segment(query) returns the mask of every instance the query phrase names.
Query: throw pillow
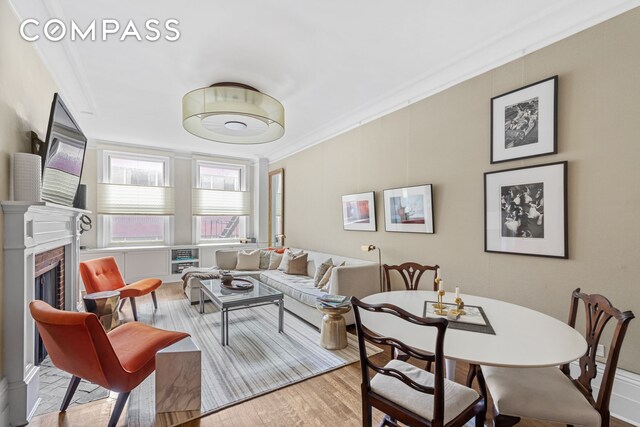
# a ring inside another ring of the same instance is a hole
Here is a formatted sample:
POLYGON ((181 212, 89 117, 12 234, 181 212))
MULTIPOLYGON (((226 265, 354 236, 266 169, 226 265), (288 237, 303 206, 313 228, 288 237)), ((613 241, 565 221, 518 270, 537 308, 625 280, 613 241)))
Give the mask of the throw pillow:
POLYGON ((251 252, 241 251, 238 252, 238 261, 236 266, 236 270, 258 270, 260 265, 260 251, 256 250, 251 252))
POLYGON ((332 264, 327 270, 319 282, 316 286, 325 292, 328 291, 328 286, 334 266, 332 264))
POLYGON ((270 255, 270 259, 268 267, 268 270, 274 270, 278 269, 279 266, 284 256, 285 255, 272 251, 270 255))
POLYGON ((287 249, 283 255, 282 261, 278 267, 278 270, 285 271, 286 273, 288 265, 290 259, 294 256, 298 256, 303 254, 303 252, 301 249, 299 252, 295 253, 291 250, 287 249))
POLYGON ((289 260, 287 267, 285 271, 286 274, 295 275, 307 275, 307 270, 308 254, 305 253, 300 255, 292 256, 289 260))
POLYGON ((269 267, 271 251, 269 250, 260 250, 260 258, 259 269, 262 270, 267 270, 269 267))
POLYGON ((327 270, 333 266, 333 262, 331 258, 329 258, 319 266, 316 269, 315 275, 314 278, 314 286, 318 287, 319 282, 320 282, 327 270))

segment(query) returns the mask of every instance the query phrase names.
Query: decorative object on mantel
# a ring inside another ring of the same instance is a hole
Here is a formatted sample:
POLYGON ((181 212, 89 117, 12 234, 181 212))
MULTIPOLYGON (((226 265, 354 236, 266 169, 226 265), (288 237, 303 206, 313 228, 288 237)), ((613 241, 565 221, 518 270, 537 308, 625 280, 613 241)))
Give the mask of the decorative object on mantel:
POLYGON ((42 183, 41 178, 42 174, 41 163, 41 157, 35 154, 23 153, 13 153, 12 158, 13 197, 14 201, 41 202, 41 197, 42 183))
POLYGON ((196 89, 184 95, 182 105, 183 127, 190 133, 201 138, 218 142, 234 144, 260 144, 274 141, 282 137, 284 133, 284 107, 278 100, 261 92, 253 87, 244 84, 232 82, 215 83, 208 87, 196 89))
POLYGON ((484 173, 485 202, 485 252, 492 252, 562 258, 568 258, 567 212, 567 161, 484 173))
POLYGON ((392 232, 427 233, 434 233, 432 190, 432 184, 427 184, 408 187, 384 190, 385 231, 392 232))
POLYGON ((375 192, 369 192, 346 195, 342 196, 343 229, 354 231, 377 231, 377 225, 375 211, 375 192))
POLYGON ((557 99, 558 75, 552 77, 495 97, 491 101, 491 164, 496 163, 557 153, 557 99))
POLYGON ((361 250, 365 252, 369 252, 375 250, 379 251, 378 252, 378 261, 380 273, 380 291, 384 293, 383 282, 381 256, 381 249, 371 244, 367 245, 363 245, 361 246, 361 250))

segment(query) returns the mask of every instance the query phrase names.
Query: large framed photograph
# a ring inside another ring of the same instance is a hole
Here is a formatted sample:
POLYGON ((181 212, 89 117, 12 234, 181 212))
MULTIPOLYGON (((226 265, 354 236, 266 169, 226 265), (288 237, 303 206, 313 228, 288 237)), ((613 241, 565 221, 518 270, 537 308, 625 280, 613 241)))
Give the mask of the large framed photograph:
POLYGON ((563 258, 568 258, 567 209, 567 161, 485 173, 484 180, 485 202, 485 252, 493 252, 563 258))
POLYGON ((392 232, 429 233, 434 233, 432 190, 432 184, 384 190, 385 230, 392 232))
POLYGON ((377 231, 375 211, 375 192, 366 192, 364 193, 354 194, 342 196, 343 224, 344 230, 363 231, 377 231))
POLYGON ((496 163, 557 153, 557 96, 558 76, 554 76, 513 91, 491 98, 491 164, 496 163))

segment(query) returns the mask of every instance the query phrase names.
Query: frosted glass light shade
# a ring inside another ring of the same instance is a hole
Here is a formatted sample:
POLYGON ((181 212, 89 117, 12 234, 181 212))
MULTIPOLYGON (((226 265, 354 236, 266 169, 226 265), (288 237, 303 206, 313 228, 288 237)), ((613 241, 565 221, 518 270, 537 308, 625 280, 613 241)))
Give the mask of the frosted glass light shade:
POLYGON ((219 84, 204 88, 197 89, 186 94, 183 98, 183 127, 189 132, 199 137, 217 142, 239 144, 257 144, 270 142, 278 139, 284 135, 284 108, 280 102, 273 98, 247 86, 230 83, 228 84, 219 84))
POLYGON ((251 212, 251 193, 244 191, 231 191, 215 190, 194 188, 192 191, 192 214, 196 216, 248 216, 251 212))

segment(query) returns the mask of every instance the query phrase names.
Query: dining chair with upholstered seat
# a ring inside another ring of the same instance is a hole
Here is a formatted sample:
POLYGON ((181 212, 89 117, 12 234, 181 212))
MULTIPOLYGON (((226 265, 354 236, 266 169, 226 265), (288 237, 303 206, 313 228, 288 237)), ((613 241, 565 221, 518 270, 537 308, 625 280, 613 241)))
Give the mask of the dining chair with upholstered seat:
POLYGON ((417 290, 419 286, 421 278, 426 271, 434 271, 433 286, 433 291, 437 290, 436 278, 439 267, 438 265, 431 266, 427 265, 423 265, 413 262, 408 262, 398 265, 392 265, 384 264, 383 267, 385 279, 385 291, 391 291, 391 272, 395 271, 400 275, 407 290, 417 290))
POLYGON ((157 300, 155 290, 161 286, 162 282, 160 279, 150 278, 140 280, 127 285, 124 281, 114 257, 105 257, 81 262, 79 267, 82 279, 87 293, 91 293, 116 290, 120 292, 121 303, 120 304, 120 310, 128 297, 131 304, 134 320, 138 320, 136 304, 135 298, 149 294, 151 294, 154 306, 157 310, 157 300))
POLYGON ((119 394, 108 425, 115 427, 131 391, 155 370, 155 358, 156 352, 190 335, 186 333, 162 330, 137 322, 126 323, 107 333, 95 314, 57 310, 43 301, 36 300, 30 303, 29 308, 45 347, 54 366, 72 375, 68 388, 60 408, 61 413, 66 411, 81 380, 86 380, 119 394))
POLYGON ((444 378, 444 342, 448 321, 443 318, 427 318, 416 316, 392 304, 367 304, 352 296, 351 301, 354 311, 359 347, 362 381, 361 387, 362 409, 362 426, 368 427, 372 426, 372 407, 386 413, 382 425, 397 426, 398 421, 415 427, 432 426, 460 427, 475 417, 476 427, 484 426, 485 399, 474 390, 444 378), (395 338, 377 335, 362 322, 360 310, 375 313, 382 316, 387 315, 397 316, 411 324, 436 329, 435 352, 429 353, 410 347, 395 338), (389 345, 417 359, 433 362, 435 366, 434 373, 429 372, 401 360, 393 359, 384 366, 380 366, 372 361, 367 355, 365 340, 382 345, 389 345), (370 370, 377 374, 371 378, 370 370))
POLYGON ((582 293, 579 288, 573 291, 568 324, 575 328, 578 310, 581 300, 585 308, 587 352, 579 359, 580 375, 574 380, 570 375, 569 365, 563 365, 560 369, 555 367, 541 368, 502 368, 485 366, 481 367, 485 382, 494 401, 494 418, 496 426, 511 426, 517 424, 522 417, 590 427, 608 427, 610 418, 609 405, 614 378, 622 343, 630 321, 635 317, 631 311, 622 312, 614 307, 608 299, 601 295, 582 293), (613 334, 597 397, 593 399, 591 382, 597 375, 596 353, 599 341, 606 326, 611 319, 615 322, 613 334))

